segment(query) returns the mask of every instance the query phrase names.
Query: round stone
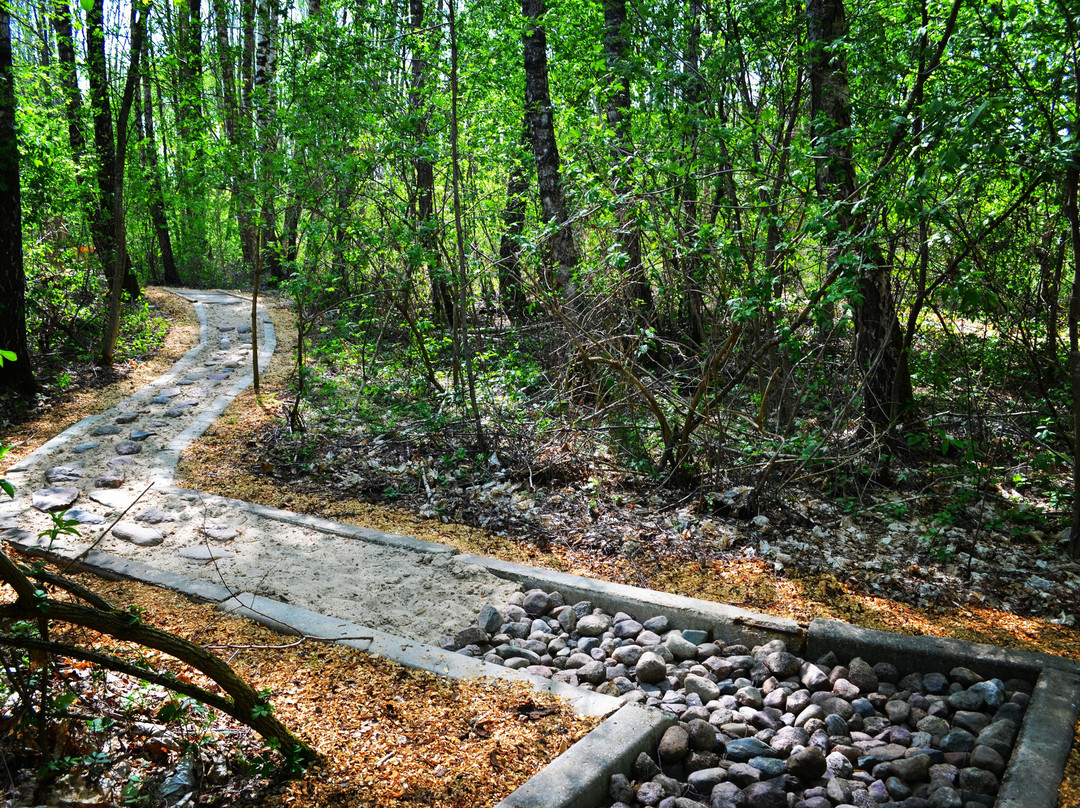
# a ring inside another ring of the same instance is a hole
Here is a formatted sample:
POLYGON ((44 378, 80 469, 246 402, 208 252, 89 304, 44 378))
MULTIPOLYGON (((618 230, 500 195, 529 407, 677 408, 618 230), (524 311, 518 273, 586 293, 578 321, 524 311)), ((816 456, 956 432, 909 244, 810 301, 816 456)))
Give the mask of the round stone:
POLYGON ((672 764, 677 763, 683 759, 689 750, 689 734, 681 725, 675 725, 666 729, 658 747, 658 752, 660 759, 663 763, 672 764))
POLYGON ((635 671, 635 674, 639 681, 652 684, 662 681, 665 677, 667 672, 667 666, 663 659, 655 653, 651 652, 644 652, 637 663, 635 671))
POLYGON ((540 590, 531 590, 525 594, 523 607, 528 614, 536 616, 542 616, 548 613, 552 607, 551 600, 547 593, 540 590))
POLYGON ((611 627, 611 618, 603 614, 599 615, 587 615, 579 619, 577 623, 576 629, 579 634, 584 637, 598 637, 611 627))
POLYGON ((717 736, 716 729, 707 721, 699 719, 691 719, 686 725, 690 747, 698 751, 711 752, 717 748, 717 736))
POLYGON ((138 546, 143 546, 147 547, 160 545, 164 539, 163 534, 152 528, 120 523, 114 526, 111 531, 115 537, 129 542, 138 546))
POLYGON ((677 660, 682 660, 695 659, 697 654, 697 646, 693 643, 683 637, 682 633, 676 630, 670 632, 664 642, 665 645, 677 660))
POLYGON ((683 686, 687 694, 696 694, 704 704, 717 699, 720 697, 720 691, 718 686, 713 682, 707 678, 691 674, 686 676, 683 686))

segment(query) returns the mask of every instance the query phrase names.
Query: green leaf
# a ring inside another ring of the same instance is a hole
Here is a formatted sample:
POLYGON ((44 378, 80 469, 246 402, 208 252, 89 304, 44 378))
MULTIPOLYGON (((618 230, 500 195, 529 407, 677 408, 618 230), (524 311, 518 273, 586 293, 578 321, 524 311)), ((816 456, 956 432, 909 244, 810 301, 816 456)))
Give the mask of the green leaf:
POLYGON ((80 4, 84 11, 89 13, 93 10, 94 0, 80 0, 80 4))
POLYGON ((971 127, 982 113, 986 109, 990 102, 987 99, 966 118, 963 128, 966 130, 971 128, 971 127))
POLYGON ((17 357, 16 353, 11 351, 0 349, 0 367, 2 367, 5 360, 8 361, 16 361, 17 357))

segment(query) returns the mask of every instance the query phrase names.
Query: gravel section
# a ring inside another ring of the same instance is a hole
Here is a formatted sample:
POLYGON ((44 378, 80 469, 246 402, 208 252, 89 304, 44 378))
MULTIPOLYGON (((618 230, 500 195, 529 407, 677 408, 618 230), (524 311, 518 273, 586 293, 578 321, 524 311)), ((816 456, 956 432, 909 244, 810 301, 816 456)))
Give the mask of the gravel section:
POLYGON ((586 601, 567 605, 560 593, 532 590, 514 595, 502 608, 484 607, 473 625, 441 640, 443 648, 667 711, 679 719, 664 735, 653 755, 639 755, 630 777, 619 773, 610 779, 611 808, 646 806, 671 808, 980 808, 992 806, 1033 686, 1022 680, 988 680, 962 666, 945 673, 901 674, 894 665, 855 658, 842 663, 831 653, 811 662, 788 652, 780 639, 755 647, 713 644, 704 631, 675 629, 663 615, 639 622, 626 613, 607 614, 586 601))

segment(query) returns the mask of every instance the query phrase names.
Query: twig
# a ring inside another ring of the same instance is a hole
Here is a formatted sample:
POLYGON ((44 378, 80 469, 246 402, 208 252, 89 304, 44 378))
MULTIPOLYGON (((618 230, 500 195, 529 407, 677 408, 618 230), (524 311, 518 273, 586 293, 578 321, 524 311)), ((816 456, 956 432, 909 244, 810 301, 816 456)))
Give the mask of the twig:
POLYGON ((105 537, 113 528, 147 492, 155 484, 152 480, 143 490, 105 530, 84 550, 69 561, 67 566, 62 570, 61 575, 66 575, 67 573, 76 562, 86 557, 105 537))

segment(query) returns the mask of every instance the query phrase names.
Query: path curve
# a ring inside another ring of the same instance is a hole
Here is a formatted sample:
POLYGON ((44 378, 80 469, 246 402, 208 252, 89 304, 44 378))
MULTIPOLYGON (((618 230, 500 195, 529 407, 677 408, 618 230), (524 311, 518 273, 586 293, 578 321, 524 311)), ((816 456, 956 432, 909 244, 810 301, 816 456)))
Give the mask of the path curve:
MULTIPOLYGON (((81 420, 14 465, 5 476, 17 487, 16 499, 0 505, 0 538, 29 549, 43 549, 49 542, 37 537, 52 524, 47 511, 69 506, 68 517, 80 520, 80 537, 61 537, 50 546, 53 553, 72 558, 93 551, 98 567, 156 583, 193 579, 202 583, 201 594, 216 601, 243 591, 430 644, 471 624, 484 603, 502 604, 520 587, 459 559, 452 548, 176 487, 173 482, 180 455, 252 381, 250 299, 219 291, 167 290, 191 300, 200 321, 200 341, 165 374, 105 412, 81 420), (100 533, 137 500, 104 539, 100 533)), ((267 367, 277 344, 272 323, 260 307, 259 368, 267 367)))

